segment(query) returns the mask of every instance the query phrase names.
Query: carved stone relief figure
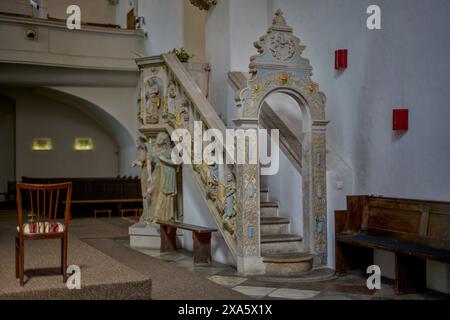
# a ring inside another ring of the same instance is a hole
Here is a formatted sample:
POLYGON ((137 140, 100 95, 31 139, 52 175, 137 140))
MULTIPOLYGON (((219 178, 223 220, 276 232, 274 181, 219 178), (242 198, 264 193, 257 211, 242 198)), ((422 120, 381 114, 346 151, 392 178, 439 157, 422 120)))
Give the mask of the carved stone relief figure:
POLYGON ((174 99, 176 99, 177 95, 177 87, 175 82, 171 80, 168 86, 168 94, 169 98, 174 99))
POLYGON ((178 91, 176 83, 173 80, 169 82, 167 89, 167 115, 166 120, 169 125, 174 128, 176 127, 176 118, 175 120, 176 114, 176 107, 177 101, 179 97, 178 91))
POLYGON ((159 124, 159 109, 161 105, 161 95, 160 88, 156 80, 152 78, 146 82, 145 93, 145 104, 146 120, 145 118, 147 124, 159 124))
POLYGON ((202 164, 199 168, 199 173, 206 189, 207 197, 214 202, 216 207, 222 218, 222 222, 224 229, 232 235, 234 235, 236 220, 237 207, 236 206, 236 185, 235 176, 230 168, 225 167, 225 183, 220 182, 219 173, 219 167, 217 164, 211 165, 202 164))
POLYGON ((188 128, 189 120, 189 102, 185 99, 181 99, 180 104, 176 107, 175 114, 175 127, 178 128, 188 128))
POLYGON ((234 232, 236 224, 236 215, 237 211, 236 200, 236 185, 235 176, 231 169, 226 167, 226 186, 219 185, 219 195, 218 210, 222 213, 223 223, 224 228, 231 234, 234 235, 234 232))
POLYGON ((147 183, 149 175, 148 176, 147 161, 147 147, 146 145, 147 141, 145 137, 139 137, 136 142, 136 146, 138 150, 139 154, 137 159, 132 162, 132 167, 141 166, 141 188, 142 196, 144 200, 144 208, 143 213, 140 219, 140 222, 147 222, 149 217, 148 211, 147 194, 147 183))
POLYGON ((148 149, 148 159, 151 173, 149 187, 148 191, 150 203, 149 207, 150 219, 152 222, 159 221, 171 221, 175 220, 175 204, 177 192, 176 173, 178 166, 171 161, 171 154, 172 150, 170 136, 166 133, 159 133, 154 144, 151 145, 148 149))

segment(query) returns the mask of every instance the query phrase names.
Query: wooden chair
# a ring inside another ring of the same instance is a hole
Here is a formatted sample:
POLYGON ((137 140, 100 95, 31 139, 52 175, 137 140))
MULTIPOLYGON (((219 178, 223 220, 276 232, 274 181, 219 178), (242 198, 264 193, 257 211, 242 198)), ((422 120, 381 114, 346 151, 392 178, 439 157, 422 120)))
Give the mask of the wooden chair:
POLYGON ((24 286, 24 240, 30 240, 61 239, 61 272, 63 275, 63 282, 67 282, 67 259, 68 237, 68 230, 70 219, 70 207, 72 188, 71 182, 56 184, 29 184, 19 183, 16 187, 17 196, 16 197, 18 209, 18 222, 16 240, 16 278, 20 279, 20 286, 24 286), (64 215, 64 224, 57 221, 57 214, 62 211, 64 215), (24 214, 26 214, 26 219, 24 222, 24 214))

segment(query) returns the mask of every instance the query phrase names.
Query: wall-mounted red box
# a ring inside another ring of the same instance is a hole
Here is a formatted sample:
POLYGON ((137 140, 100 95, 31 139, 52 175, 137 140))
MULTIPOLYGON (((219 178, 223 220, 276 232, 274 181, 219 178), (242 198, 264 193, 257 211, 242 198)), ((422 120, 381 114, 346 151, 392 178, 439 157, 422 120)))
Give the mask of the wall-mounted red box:
POLYGON ((335 69, 338 70, 346 69, 348 66, 348 50, 346 49, 340 49, 335 51, 335 69))
POLYGON ((393 112, 393 130, 396 131, 407 131, 409 128, 409 110, 407 109, 394 109, 393 112))

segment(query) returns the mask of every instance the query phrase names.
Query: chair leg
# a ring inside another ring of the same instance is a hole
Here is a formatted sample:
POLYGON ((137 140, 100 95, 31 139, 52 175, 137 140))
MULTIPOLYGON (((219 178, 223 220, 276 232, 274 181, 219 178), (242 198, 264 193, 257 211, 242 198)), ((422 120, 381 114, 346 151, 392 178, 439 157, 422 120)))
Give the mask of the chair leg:
POLYGON ((62 237, 61 248, 61 266, 63 277, 63 282, 66 283, 67 279, 67 244, 68 240, 66 235, 63 239, 62 237))
POLYGON ((61 238, 61 249, 60 254, 61 252, 60 260, 61 258, 60 263, 61 263, 60 266, 60 273, 63 274, 64 274, 64 238, 61 238))
POLYGON ((19 270, 20 286, 23 287, 24 285, 24 241, 21 237, 19 240, 19 270))
POLYGON ((17 236, 15 239, 15 265, 16 279, 20 278, 19 277, 19 267, 20 269, 19 262, 19 239, 17 236))

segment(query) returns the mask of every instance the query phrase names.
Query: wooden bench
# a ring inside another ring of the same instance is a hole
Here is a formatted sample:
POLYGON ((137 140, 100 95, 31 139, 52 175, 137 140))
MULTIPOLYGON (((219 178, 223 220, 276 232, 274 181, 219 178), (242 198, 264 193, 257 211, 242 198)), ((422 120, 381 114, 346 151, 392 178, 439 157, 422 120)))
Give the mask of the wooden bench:
POLYGON ((124 218, 127 213, 132 213, 135 218, 137 218, 141 216, 143 209, 141 208, 128 208, 126 209, 121 209, 121 217, 124 218))
POLYGON ((442 202, 378 197, 370 196, 348 196, 347 201, 347 211, 335 211, 336 263, 336 271, 341 274, 353 269, 360 269, 365 273, 367 266, 374 264, 374 248, 395 253, 395 288, 397 294, 421 292, 426 291, 426 259, 436 260, 446 263, 450 262, 450 202, 442 202))
MULTIPOLYGON (((118 212, 121 212, 122 218, 123 216, 123 211, 126 210, 133 210, 133 212, 136 210, 142 210, 137 208, 129 209, 122 209, 122 205, 125 204, 138 204, 142 205, 142 203, 143 199, 103 199, 101 200, 74 200, 70 203, 73 205, 106 205, 110 204, 117 205, 118 207, 118 212)), ((93 211, 95 212, 93 213, 104 211, 104 212, 109 211, 113 211, 109 209, 100 210, 102 209, 98 209, 93 211)))
POLYGON ((112 210, 108 209, 103 209, 101 210, 94 210, 94 218, 97 219, 97 215, 100 214, 104 213, 108 214, 109 219, 111 219, 112 215, 112 210))
POLYGON ((211 238, 212 232, 216 232, 218 230, 179 222, 157 222, 160 226, 161 246, 160 248, 161 252, 170 252, 178 250, 176 242, 177 238, 177 229, 192 231, 192 234, 194 246, 194 253, 193 257, 194 263, 207 263, 211 264, 212 260, 211 255, 211 238))

